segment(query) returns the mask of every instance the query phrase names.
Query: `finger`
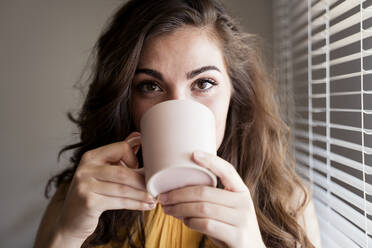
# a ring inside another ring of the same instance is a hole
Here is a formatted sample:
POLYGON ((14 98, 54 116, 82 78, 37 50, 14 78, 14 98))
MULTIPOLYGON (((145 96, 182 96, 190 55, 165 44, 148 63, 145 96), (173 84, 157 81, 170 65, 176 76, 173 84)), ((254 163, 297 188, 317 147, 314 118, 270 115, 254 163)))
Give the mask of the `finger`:
POLYGON ((140 145, 141 143, 141 134, 138 132, 132 132, 124 141, 126 142, 133 148, 140 145))
MULTIPOLYGON (((129 144, 135 157, 137 155, 135 154, 137 154, 140 148, 141 142, 141 136, 135 135, 129 135, 124 141, 129 144)), ((126 163, 122 160, 121 159, 117 165, 122 165, 126 167, 133 168, 138 168, 138 161, 136 157, 135 158, 136 162, 136 165, 130 164, 131 162, 127 160, 127 163, 126 163)))
POLYGON ((232 208, 245 208, 249 206, 248 201, 244 201, 245 197, 244 194, 247 194, 244 192, 232 192, 225 190, 208 186, 200 185, 195 186, 191 186, 179 188, 159 195, 159 200, 162 205, 171 205, 179 203, 194 202, 200 202, 200 201, 212 203, 232 208))
POLYGON ((221 179, 221 183, 225 186, 225 189, 236 192, 248 191, 247 187, 242 180, 240 176, 232 165, 223 159, 213 154, 208 153, 199 151, 194 152, 192 157, 195 162, 199 165, 210 170, 213 173, 221 179))
POLYGON ((194 202, 192 203, 184 203, 173 205, 168 205, 163 207, 165 213, 169 215, 176 216, 184 218, 196 218, 194 217, 203 218, 208 218, 216 220, 231 225, 236 226, 240 225, 242 216, 240 211, 220 205, 204 202, 194 202))
POLYGON ((127 153, 128 156, 124 157, 124 159, 120 159, 120 163, 130 168, 137 168, 138 166, 138 161, 136 155, 138 151, 141 144, 141 137, 139 133, 135 132, 136 133, 132 133, 123 141, 126 142, 131 148, 131 152, 130 150, 128 155, 127 153))
POLYGON ((156 204, 143 202, 144 201, 139 201, 128 198, 123 198, 113 197, 95 194, 96 198, 95 202, 91 203, 99 207, 102 212, 108 210, 128 209, 129 210, 150 210, 156 207, 156 204))
POLYGON ((100 167, 98 168, 100 169, 94 169, 96 170, 93 175, 94 175, 94 178, 100 181, 116 183, 120 184, 124 184, 139 190, 146 191, 146 187, 145 180, 144 176, 136 172, 131 169, 121 166, 116 166, 104 165, 100 167))
POLYGON ((226 243, 227 247, 233 247, 234 242, 233 242, 236 238, 236 228, 233 226, 213 219, 203 218, 188 218, 183 220, 185 225, 192 229, 205 234, 215 239, 223 242, 226 243))
POLYGON ((132 146, 136 146, 141 142, 139 138, 131 140, 134 136, 138 136, 141 134, 137 132, 130 134, 124 141, 118 142, 103 146, 93 150, 89 151, 83 155, 82 159, 87 161, 94 162, 97 164, 108 163, 113 164, 117 164, 121 160, 127 165, 132 168, 136 167, 138 162, 133 150, 132 146), (128 143, 129 140, 132 143, 128 143))
POLYGON ((140 190, 134 188, 124 184, 122 184, 107 182, 96 181, 94 184, 92 191, 97 194, 113 197, 117 197, 128 198, 134 200, 141 201, 149 203, 153 203, 157 200, 154 198, 147 192, 140 190))

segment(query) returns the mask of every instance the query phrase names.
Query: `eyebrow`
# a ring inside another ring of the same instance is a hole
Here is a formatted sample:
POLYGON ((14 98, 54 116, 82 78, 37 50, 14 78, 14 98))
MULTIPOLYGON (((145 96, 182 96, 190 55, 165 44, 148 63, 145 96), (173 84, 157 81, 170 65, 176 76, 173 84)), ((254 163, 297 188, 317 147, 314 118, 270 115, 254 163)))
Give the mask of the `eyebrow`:
POLYGON ((163 77, 161 73, 155 70, 146 68, 141 68, 136 70, 135 74, 139 74, 141 73, 149 75, 159 80, 163 81, 163 77))
MULTIPOLYGON (((220 72, 222 72, 215 66, 203 66, 203 67, 193 70, 185 74, 187 79, 191 79, 199 74, 200 74, 206 71, 213 70, 220 72)), ((135 74, 139 74, 141 73, 149 75, 159 80, 163 81, 163 77, 161 73, 155 70, 147 68, 140 68, 136 70, 135 74)))
POLYGON ((199 68, 187 73, 186 75, 187 79, 190 79, 198 75, 199 74, 209 70, 215 70, 219 72, 222 72, 215 66, 205 66, 200 68, 199 68))

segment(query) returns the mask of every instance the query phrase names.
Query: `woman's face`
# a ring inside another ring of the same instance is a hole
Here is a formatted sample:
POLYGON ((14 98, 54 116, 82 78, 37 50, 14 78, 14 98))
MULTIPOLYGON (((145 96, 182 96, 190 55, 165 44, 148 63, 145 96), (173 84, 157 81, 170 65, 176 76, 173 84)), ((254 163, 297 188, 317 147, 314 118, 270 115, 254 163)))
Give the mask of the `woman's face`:
POLYGON ((228 110, 231 94, 231 83, 224 62, 222 52, 218 45, 217 41, 211 38, 205 30, 196 28, 188 27, 190 28, 183 28, 169 34, 159 36, 149 39, 145 44, 135 76, 133 81, 131 110, 136 130, 140 130, 140 120, 145 111, 154 105, 167 100, 186 99, 193 100, 205 105, 214 113, 216 124, 217 148, 221 145, 223 138, 228 110))

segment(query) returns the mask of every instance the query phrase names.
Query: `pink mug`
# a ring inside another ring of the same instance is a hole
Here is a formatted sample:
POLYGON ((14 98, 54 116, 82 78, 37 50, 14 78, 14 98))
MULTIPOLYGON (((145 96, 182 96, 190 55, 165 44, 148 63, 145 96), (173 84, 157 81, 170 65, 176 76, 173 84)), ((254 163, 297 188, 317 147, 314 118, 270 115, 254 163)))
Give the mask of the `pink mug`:
POLYGON ((209 185, 215 187, 217 183, 216 176, 210 171, 196 164, 192 159, 192 153, 198 150, 214 154, 216 154, 216 128, 214 115, 210 109, 204 105, 192 100, 170 100, 159 103, 153 106, 144 113, 140 121, 141 142, 142 144, 143 168, 136 170, 145 175, 146 187, 148 192, 155 197, 159 194, 165 192, 178 188, 194 185, 209 185))

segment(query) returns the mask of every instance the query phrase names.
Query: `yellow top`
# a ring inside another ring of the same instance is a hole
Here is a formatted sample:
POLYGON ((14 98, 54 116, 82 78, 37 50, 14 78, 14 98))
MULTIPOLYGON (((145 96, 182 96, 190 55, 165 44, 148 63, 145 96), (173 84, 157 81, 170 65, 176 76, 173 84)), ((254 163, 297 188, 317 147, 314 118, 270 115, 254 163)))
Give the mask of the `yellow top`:
MULTIPOLYGON (((203 234, 189 228, 181 221, 171 216, 164 213, 160 204, 157 204, 156 208, 150 211, 143 211, 143 219, 145 224, 146 248, 168 248, 166 247, 175 248, 197 248, 201 239, 203 234)), ((105 245, 97 246, 97 248, 129 248, 128 240, 126 240, 124 244, 120 244, 112 242, 105 245)), ((139 246, 140 242, 138 235, 138 229, 132 236, 133 243, 139 246)), ((205 248, 215 248, 214 244, 206 237, 204 245, 205 248)))

